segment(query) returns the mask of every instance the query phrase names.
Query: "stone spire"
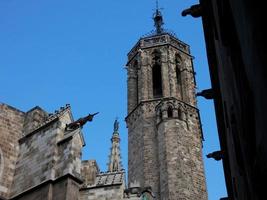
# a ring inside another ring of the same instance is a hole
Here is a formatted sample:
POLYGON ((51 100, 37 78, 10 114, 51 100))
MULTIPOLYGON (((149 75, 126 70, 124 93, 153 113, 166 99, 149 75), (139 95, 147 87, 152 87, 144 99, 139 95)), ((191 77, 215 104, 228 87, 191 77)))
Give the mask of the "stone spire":
POLYGON ((117 119, 116 119, 114 123, 114 127, 113 134, 111 140, 112 144, 111 151, 109 158, 108 169, 109 172, 114 172, 121 171, 122 169, 121 159, 120 150, 120 141, 118 129, 119 129, 119 123, 117 119))

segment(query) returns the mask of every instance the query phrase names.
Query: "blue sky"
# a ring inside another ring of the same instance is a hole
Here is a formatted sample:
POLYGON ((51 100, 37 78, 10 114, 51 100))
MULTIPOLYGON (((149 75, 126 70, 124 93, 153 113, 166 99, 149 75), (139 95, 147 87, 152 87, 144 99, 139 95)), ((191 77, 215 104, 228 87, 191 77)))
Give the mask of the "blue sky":
MULTIPOLYGON (((124 168, 127 168, 127 131, 125 121, 127 105, 126 76, 125 66, 127 59, 127 54, 141 36, 153 30, 152 14, 155 7, 155 0, 116 0, 112 1, 104 0, 9 0, 0 0, 0 102, 6 103, 24 111, 28 110, 37 105, 51 112, 68 103, 71 105, 74 116, 77 119, 90 113, 101 112, 92 123, 86 125, 83 130, 86 140, 82 159, 96 159, 102 171, 106 171, 112 131, 115 118, 119 117, 120 125, 121 147, 124 168)), ((194 62, 198 91, 209 88, 210 83, 201 18, 181 17, 181 11, 198 2, 190 0, 161 0, 159 3, 163 13, 165 23, 164 27, 175 32, 178 38, 191 46, 191 53, 195 57, 194 62)), ((205 140, 203 146, 203 155, 219 149, 213 103, 214 102, 198 98, 205 140)), ((216 200, 227 195, 225 189, 221 163, 204 157, 209 199, 216 200)))

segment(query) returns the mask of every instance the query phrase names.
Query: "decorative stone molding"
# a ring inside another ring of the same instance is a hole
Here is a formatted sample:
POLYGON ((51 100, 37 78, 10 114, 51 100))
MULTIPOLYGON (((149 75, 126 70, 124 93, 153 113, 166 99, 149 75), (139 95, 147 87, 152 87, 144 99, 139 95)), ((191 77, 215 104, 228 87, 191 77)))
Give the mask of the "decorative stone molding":
POLYGON ((154 99, 156 100, 141 101, 136 107, 126 118, 126 122, 128 126, 131 125, 133 125, 138 118, 143 114, 147 117, 151 117, 155 116, 155 109, 156 105, 160 102, 160 99, 154 99))
POLYGON ((189 118, 190 117, 194 117, 198 116, 198 109, 177 99, 173 97, 169 97, 171 98, 163 98, 157 106, 155 107, 157 119, 156 117, 157 124, 158 124, 163 120, 170 118, 176 118, 183 121, 187 122, 189 118), (172 112, 171 116, 168 116, 171 114, 167 112, 172 112))
POLYGON ((164 33, 160 35, 154 35, 146 37, 140 39, 137 43, 131 50, 128 54, 128 61, 129 61, 126 65, 128 66, 131 61, 141 49, 141 52, 143 49, 157 46, 166 45, 170 45, 189 55, 190 54, 189 47, 188 45, 172 36, 172 35, 168 33, 164 33))

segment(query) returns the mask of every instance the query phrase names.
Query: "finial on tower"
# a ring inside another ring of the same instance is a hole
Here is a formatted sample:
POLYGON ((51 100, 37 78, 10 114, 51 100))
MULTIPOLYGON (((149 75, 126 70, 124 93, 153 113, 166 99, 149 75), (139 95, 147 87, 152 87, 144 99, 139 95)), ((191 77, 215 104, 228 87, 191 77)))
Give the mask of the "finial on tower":
POLYGON ((156 0, 156 12, 155 12, 153 17, 154 21, 154 25, 156 28, 156 33, 159 34, 163 32, 163 28, 162 27, 164 23, 163 22, 163 18, 161 12, 159 11, 158 4, 158 0, 156 0))
POLYGON ((117 116, 114 122, 114 133, 117 133, 119 128, 119 125, 118 118, 117 116))
POLYGON ((119 125, 118 118, 116 118, 114 124, 114 131, 111 139, 112 145, 110 154, 109 158, 108 167, 108 171, 111 172, 117 172, 122 170, 121 158, 120 153, 120 146, 119 148, 120 141, 119 132, 118 134, 119 125))

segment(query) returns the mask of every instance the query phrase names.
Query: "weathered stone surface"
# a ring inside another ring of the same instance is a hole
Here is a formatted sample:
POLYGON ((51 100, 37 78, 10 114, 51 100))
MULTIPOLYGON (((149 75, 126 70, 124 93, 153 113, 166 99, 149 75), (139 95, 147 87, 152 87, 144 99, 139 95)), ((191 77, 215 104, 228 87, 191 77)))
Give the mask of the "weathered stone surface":
POLYGON ((99 172, 96 162, 91 160, 81 162, 81 149, 85 145, 81 129, 67 130, 65 126, 73 121, 69 105, 63 107, 51 115, 38 106, 25 113, 9 106, 0 103, 0 198, 4 197, 10 200, 33 200, 37 199, 52 200, 137 200, 144 198, 152 200, 155 194, 157 200, 175 200, 179 199, 188 200, 206 200, 207 198, 202 157, 202 135, 198 111, 196 107, 194 74, 189 46, 167 33, 143 38, 139 41, 129 54, 128 71, 128 115, 126 119, 129 132, 129 142, 128 179, 129 183, 139 183, 132 184, 126 189, 124 173, 120 164, 120 157, 118 124, 114 125, 114 130, 108 172, 103 173, 99 172), (153 77, 155 66, 160 66, 157 79, 153 77), (161 92, 155 96, 155 82, 159 83, 156 89, 161 92))
POLYGON ((15 199, 31 200, 32 199, 53 199, 55 195, 59 195, 56 191, 66 194, 65 198, 62 196, 55 199, 73 199, 78 198, 80 184, 81 170, 81 150, 84 145, 82 134, 80 129, 73 131, 65 131, 66 124, 73 121, 69 106, 61 108, 61 110, 50 116, 40 108, 36 107, 25 113, 2 103, 0 106, 0 157, 0 197, 15 199), (65 182, 63 185, 67 187, 64 192, 59 186, 57 190, 58 180, 65 182))
POLYGON ((129 60, 127 64, 128 74, 128 115, 126 118, 128 129, 128 178, 129 182, 138 181, 142 187, 151 186, 158 200, 199 199, 203 200, 207 199, 202 157, 202 134, 199 120, 198 111, 196 106, 194 73, 192 63, 192 57, 190 56, 189 46, 178 40, 168 34, 162 34, 141 39, 131 51, 128 55, 129 60), (162 96, 153 96, 153 84, 155 81, 153 75, 153 67, 160 64, 161 70, 160 75, 157 79, 162 88, 162 96), (157 57, 154 56, 157 51, 157 57))
POLYGON ((94 184, 89 185, 85 185, 81 188, 80 193, 80 199, 83 200, 122 200, 123 198, 124 191, 125 187, 125 172, 123 171, 116 171, 118 172, 114 172, 98 173, 97 175, 94 184))
POLYGON ((0 104, 0 158, 0 196, 7 198, 10 196, 10 192, 12 183, 13 182, 16 165, 17 160, 19 152, 19 145, 18 141, 22 136, 24 120, 25 113, 5 104, 0 104))
POLYGON ((98 173, 99 173, 99 169, 95 160, 83 160, 82 163, 81 175, 84 181, 83 185, 91 185, 95 183, 95 180, 98 173))

